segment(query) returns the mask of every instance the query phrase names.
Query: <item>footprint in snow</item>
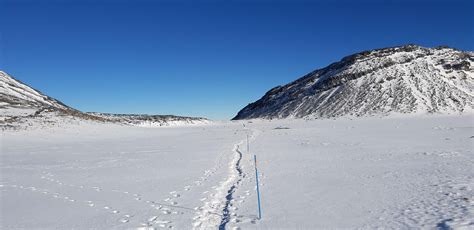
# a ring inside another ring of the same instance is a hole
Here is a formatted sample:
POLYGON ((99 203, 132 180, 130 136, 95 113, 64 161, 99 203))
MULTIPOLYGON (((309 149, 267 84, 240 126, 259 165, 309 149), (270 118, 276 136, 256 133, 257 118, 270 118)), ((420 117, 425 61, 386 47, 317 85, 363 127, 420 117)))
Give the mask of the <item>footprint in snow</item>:
POLYGON ((159 217, 155 216, 150 218, 149 218, 147 223, 142 224, 143 228, 138 228, 141 229, 156 229, 151 226, 155 225, 159 225, 157 226, 163 228, 169 227, 167 228, 174 228, 170 225, 169 224, 173 222, 165 220, 160 220, 156 219, 159 217))
MULTIPOLYGON (((49 192, 46 190, 38 189, 34 187, 15 186, 10 186, 13 187, 21 188, 25 190, 30 190, 34 192, 40 192, 43 194, 51 194, 50 196, 55 198, 59 198, 70 202, 76 202, 77 200, 70 198, 72 197, 67 196, 63 196, 59 193, 53 193, 49 192)), ((95 205, 92 201, 88 200, 90 201, 82 201, 85 202, 87 206, 91 207, 95 207, 95 205)), ((116 214, 120 213, 121 212, 117 210, 113 210, 110 212, 116 214)), ((111 210, 111 208, 108 206, 104 206, 103 209, 107 210, 111 210)))
POLYGON ((231 219, 231 222, 235 223, 239 223, 242 221, 238 220, 240 219, 235 218, 231 219))
POLYGON ((130 221, 126 218, 121 218, 120 217, 119 222, 124 223, 126 223, 130 221))
POLYGON ((149 218, 148 221, 148 222, 152 222, 156 220, 158 217, 159 216, 153 216, 149 218))
POLYGON ((163 220, 156 220, 155 223, 158 224, 168 224, 173 223, 171 221, 163 220))

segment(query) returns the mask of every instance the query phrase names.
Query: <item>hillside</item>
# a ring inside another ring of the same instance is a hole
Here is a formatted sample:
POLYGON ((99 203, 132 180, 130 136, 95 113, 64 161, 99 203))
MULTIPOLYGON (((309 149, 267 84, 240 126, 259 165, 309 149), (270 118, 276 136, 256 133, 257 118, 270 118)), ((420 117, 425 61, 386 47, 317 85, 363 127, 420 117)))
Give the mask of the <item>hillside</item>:
POLYGON ((340 61, 321 69, 316 70, 289 84, 273 88, 257 101, 248 105, 240 111, 234 119, 271 118, 328 118, 344 116, 357 116, 386 115, 396 113, 410 114, 417 113, 461 113, 472 111, 474 106, 474 56, 472 52, 466 52, 446 47, 426 48, 414 45, 403 46, 366 51, 345 57, 340 61))
POLYGON ((201 118, 185 117, 169 115, 139 115, 117 114, 91 113, 82 112, 66 105, 58 100, 48 96, 33 88, 17 80, 3 71, 0 71, 0 129, 23 129, 56 126, 69 123, 76 123, 85 121, 90 122, 111 123, 127 125, 153 127, 182 125, 199 124, 204 124, 209 122, 206 118, 201 118))

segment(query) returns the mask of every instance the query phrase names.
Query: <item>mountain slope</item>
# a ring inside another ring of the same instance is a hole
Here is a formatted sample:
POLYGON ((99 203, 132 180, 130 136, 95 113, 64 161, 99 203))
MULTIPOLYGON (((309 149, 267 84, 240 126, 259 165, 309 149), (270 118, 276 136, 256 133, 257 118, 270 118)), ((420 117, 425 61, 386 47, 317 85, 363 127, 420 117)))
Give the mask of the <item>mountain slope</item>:
POLYGON ((95 113, 85 113, 70 107, 55 99, 45 95, 29 86, 15 79, 4 72, 0 70, 0 129, 8 129, 10 128, 17 129, 18 127, 25 128, 33 126, 47 126, 60 123, 68 123, 86 120, 97 122, 107 122, 127 125, 144 126, 164 126, 194 124, 201 124, 209 122, 206 118, 183 117, 170 115, 123 115, 95 113))
POLYGON ((17 107, 25 107, 34 108, 49 107, 49 106, 61 109, 71 109, 59 101, 53 98, 51 98, 13 78, 4 72, 0 70, 0 102, 2 106, 17 107))
POLYGON ((7 125, 11 125, 14 123, 21 123, 29 119, 41 117, 44 114, 55 112, 58 115, 62 115, 81 116, 85 118, 94 118, 70 107, 55 99, 45 95, 39 91, 15 79, 4 72, 0 70, 0 122, 7 125))
POLYGON ((460 113, 473 110, 474 104, 474 56, 472 52, 465 52, 445 47, 431 48, 426 48, 414 45, 405 46, 380 49, 358 53, 347 57, 322 69, 318 69, 295 81, 286 85, 276 87, 267 92, 262 98, 242 109, 234 119, 269 118, 295 118, 312 117, 316 118, 348 116, 386 115, 392 113, 460 113))

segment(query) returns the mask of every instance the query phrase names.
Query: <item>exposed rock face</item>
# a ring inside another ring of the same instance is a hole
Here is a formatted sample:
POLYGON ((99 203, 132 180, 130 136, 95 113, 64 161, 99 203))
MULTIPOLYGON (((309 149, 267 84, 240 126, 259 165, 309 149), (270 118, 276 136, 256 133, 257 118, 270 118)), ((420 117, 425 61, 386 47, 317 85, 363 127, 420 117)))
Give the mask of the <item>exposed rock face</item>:
POLYGON ((325 118, 349 115, 354 116, 381 115, 387 115, 391 113, 460 113, 473 110, 474 104, 474 54, 445 47, 431 48, 426 48, 414 45, 404 46, 366 51, 345 57, 340 61, 321 69, 316 70, 289 84, 273 88, 257 101, 248 105, 240 111, 234 119, 268 118, 325 118))

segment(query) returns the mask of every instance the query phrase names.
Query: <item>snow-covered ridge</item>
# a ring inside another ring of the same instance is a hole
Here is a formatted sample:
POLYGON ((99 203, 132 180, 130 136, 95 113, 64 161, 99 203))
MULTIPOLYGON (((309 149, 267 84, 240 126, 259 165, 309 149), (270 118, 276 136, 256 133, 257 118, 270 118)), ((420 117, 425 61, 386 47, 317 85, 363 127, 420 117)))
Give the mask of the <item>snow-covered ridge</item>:
POLYGON ((310 117, 314 118, 348 116, 387 115, 393 113, 455 113, 472 112, 474 105, 474 56, 472 52, 465 52, 446 47, 426 48, 414 45, 404 46, 366 51, 345 57, 340 61, 321 69, 316 70, 289 84, 273 88, 259 100, 250 104, 240 111, 234 119, 267 118, 297 118, 310 117))
POLYGON ((53 98, 49 97, 19 81, 13 78, 3 71, 0 71, 0 106, 4 107, 8 106, 15 107, 39 107, 50 106, 62 109, 71 109, 65 105, 61 102, 53 98))
POLYGON ((21 129, 49 127, 64 124, 78 123, 86 121, 90 122, 111 123, 125 125, 130 125, 144 127, 151 127, 174 126, 208 124, 210 121, 204 118, 185 117, 169 115, 147 115, 125 114, 87 113, 82 112, 72 108, 55 99, 50 97, 15 79, 3 71, 0 71, 0 129, 21 129))

